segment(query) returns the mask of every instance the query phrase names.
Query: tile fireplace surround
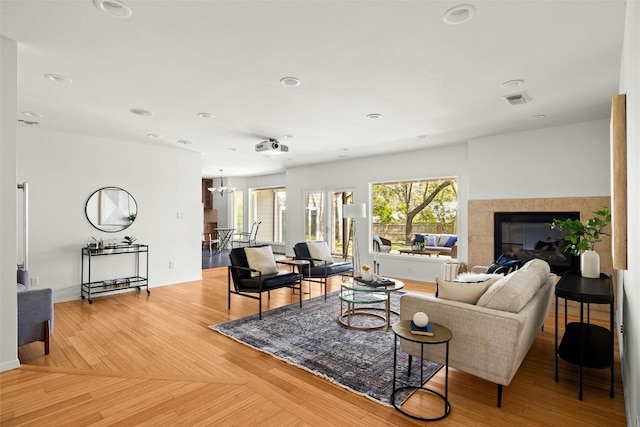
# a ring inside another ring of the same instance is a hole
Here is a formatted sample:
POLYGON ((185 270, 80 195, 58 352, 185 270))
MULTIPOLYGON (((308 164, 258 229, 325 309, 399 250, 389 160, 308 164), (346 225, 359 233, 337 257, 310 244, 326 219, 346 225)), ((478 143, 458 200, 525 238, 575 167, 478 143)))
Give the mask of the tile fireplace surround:
MULTIPOLYGON (((494 212, 551 212, 574 211, 580 212, 580 218, 583 222, 592 217, 594 212, 604 205, 610 207, 611 200, 609 196, 593 197, 553 198, 473 200, 468 201, 468 265, 489 265, 494 259, 494 212)), ((616 288, 616 278, 613 266, 611 248, 611 240, 609 236, 603 236, 603 241, 597 244, 595 248, 601 258, 601 271, 612 275, 614 282, 614 292, 616 288)), ((597 309, 598 305, 593 305, 593 309, 597 309)), ((610 233, 610 225, 606 229, 610 233)))

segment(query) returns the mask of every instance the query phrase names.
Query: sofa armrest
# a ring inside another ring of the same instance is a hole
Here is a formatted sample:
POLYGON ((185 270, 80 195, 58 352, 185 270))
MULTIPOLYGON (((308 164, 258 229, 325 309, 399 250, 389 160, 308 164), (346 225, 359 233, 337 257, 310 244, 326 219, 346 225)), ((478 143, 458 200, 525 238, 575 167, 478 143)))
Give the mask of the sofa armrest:
MULTIPOLYGON (((400 320, 410 320, 416 312, 421 311, 428 314, 430 321, 440 324, 450 329, 452 333, 452 340, 450 341, 449 366, 498 384, 508 385, 513 377, 520 362, 514 367, 514 363, 518 358, 521 333, 527 316, 485 308, 464 303, 436 298, 427 294, 407 293, 400 298, 400 320)), ((424 358, 441 363, 445 362, 445 346, 426 346, 424 358)), ((419 357, 420 346, 401 340, 402 351, 419 357)))

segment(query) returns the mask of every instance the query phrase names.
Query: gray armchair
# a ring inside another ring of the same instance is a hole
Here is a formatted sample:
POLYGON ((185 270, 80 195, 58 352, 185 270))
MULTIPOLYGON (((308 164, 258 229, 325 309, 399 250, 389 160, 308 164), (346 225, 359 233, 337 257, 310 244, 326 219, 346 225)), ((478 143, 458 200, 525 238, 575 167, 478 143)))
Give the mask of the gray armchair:
POLYGON ((52 289, 45 288, 29 290, 28 285, 28 274, 23 271, 18 271, 17 286, 18 284, 17 301, 18 323, 18 346, 24 345, 32 342, 39 341, 44 342, 44 353, 49 355, 50 345, 50 337, 53 332, 53 300, 52 289))

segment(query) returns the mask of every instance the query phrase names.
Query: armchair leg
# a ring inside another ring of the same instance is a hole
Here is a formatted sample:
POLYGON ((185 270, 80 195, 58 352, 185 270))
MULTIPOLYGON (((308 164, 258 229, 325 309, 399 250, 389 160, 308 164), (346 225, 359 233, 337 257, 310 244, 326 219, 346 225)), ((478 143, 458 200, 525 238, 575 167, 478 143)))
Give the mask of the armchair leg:
POLYGON ((228 309, 232 308, 231 307, 231 270, 232 269, 228 268, 228 309))
POLYGON ((412 355, 408 355, 408 372, 407 377, 410 377, 411 373, 412 361, 413 358, 412 355))
POLYGON ((50 321, 48 320, 44 322, 44 352, 47 356, 50 352, 50 321))

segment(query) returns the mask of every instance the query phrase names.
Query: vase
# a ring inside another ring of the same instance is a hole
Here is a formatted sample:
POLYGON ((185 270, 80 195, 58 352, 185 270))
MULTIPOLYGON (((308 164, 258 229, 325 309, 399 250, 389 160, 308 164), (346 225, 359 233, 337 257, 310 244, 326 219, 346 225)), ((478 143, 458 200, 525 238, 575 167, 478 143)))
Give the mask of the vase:
POLYGON ((598 253, 592 250, 586 250, 581 255, 581 271, 582 277, 591 278, 600 278, 600 257, 598 253))

